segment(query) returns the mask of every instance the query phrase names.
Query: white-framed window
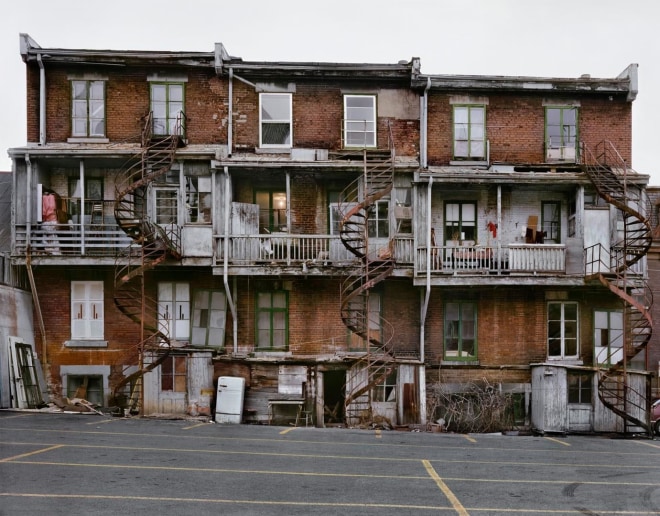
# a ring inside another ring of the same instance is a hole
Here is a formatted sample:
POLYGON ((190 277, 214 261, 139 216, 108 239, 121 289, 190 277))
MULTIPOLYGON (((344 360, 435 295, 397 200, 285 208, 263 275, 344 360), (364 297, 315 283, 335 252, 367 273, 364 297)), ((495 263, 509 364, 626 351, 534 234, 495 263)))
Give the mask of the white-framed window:
POLYGON ((158 309, 159 327, 171 340, 188 341, 190 334, 190 291, 188 282, 160 282, 158 285, 158 309))
POLYGON ((264 147, 287 148, 291 147, 292 137, 292 95, 288 93, 260 93, 260 147, 264 147))
POLYGON ((595 356, 594 362, 599 365, 614 365, 623 359, 623 312, 620 310, 594 310, 594 350, 595 356))
POLYGON ((376 95, 344 95, 344 147, 376 147, 376 95))
POLYGON ((368 228, 368 236, 371 238, 387 238, 389 235, 389 200, 378 200, 369 211, 368 228))
POLYGON ((85 339, 92 340, 103 339, 104 333, 104 289, 102 281, 71 281, 71 335, 72 339, 85 339))
POLYGON ((191 344, 197 346, 208 346, 220 348, 224 347, 226 316, 226 295, 224 291, 220 290, 198 290, 194 292, 193 301, 193 306, 191 344))
POLYGON ((179 134, 182 129, 181 124, 184 111, 184 83, 167 83, 151 82, 151 110, 153 114, 153 134, 159 136, 179 134))
POLYGON ((548 355, 549 359, 578 359, 579 352, 578 304, 573 302, 549 302, 547 306, 548 342, 548 355))
POLYGON ((72 136, 77 137, 105 137, 105 81, 99 80, 71 80, 72 96, 72 136))
POLYGON ((545 129, 546 159, 550 161, 562 161, 575 162, 577 156, 578 124, 578 107, 570 106, 545 107, 545 129))
POLYGON ((154 205, 155 209, 154 218, 156 224, 163 225, 178 224, 178 199, 179 195, 178 188, 174 187, 154 187, 154 205))
POLYGON ((453 107, 454 127, 454 149, 453 153, 455 159, 461 159, 484 160, 486 156, 485 129, 485 106, 461 105, 456 105, 453 107))

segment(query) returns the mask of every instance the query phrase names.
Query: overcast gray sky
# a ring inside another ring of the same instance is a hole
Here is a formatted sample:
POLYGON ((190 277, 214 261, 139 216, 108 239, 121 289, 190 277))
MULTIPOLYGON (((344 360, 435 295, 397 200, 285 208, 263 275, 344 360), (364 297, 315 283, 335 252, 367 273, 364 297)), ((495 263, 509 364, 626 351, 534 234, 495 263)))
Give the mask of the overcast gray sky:
POLYGON ((213 51, 215 41, 223 43, 230 54, 248 60, 392 63, 420 56, 423 74, 511 75, 577 77, 588 72, 593 77, 615 77, 631 63, 639 63, 639 95, 633 105, 633 169, 651 176, 651 185, 660 186, 660 168, 654 161, 654 149, 658 147, 655 125, 660 114, 660 2, 656 0, 422 0, 186 0, 182 1, 164 0, 5 0, 0 5, 0 65, 3 72, 0 87, 0 170, 12 169, 6 149, 26 144, 25 101, 25 70, 19 54, 19 32, 27 33, 42 47, 89 49, 115 49, 213 51))

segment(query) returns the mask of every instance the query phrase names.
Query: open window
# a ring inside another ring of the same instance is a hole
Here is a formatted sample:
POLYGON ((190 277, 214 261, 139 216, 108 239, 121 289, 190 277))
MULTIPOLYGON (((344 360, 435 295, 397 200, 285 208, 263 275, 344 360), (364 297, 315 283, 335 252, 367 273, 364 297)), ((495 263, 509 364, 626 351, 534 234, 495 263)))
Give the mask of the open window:
POLYGON ((556 107, 546 107, 545 112, 545 134, 546 157, 547 161, 557 161, 576 162, 577 156, 578 124, 578 112, 576 107, 568 106, 558 106, 556 107))

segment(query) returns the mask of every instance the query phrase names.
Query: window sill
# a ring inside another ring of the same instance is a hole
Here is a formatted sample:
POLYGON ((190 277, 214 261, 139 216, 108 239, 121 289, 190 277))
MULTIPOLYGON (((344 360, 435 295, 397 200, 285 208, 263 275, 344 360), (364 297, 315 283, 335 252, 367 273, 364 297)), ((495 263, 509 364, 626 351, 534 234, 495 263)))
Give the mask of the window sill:
POLYGON ((479 366, 480 364, 479 360, 451 360, 443 359, 439 362, 441 366, 479 366))
POLYGON ((547 362, 554 364, 574 366, 580 366, 584 365, 583 360, 579 359, 569 359, 558 357, 548 357, 547 362))
POLYGON ((255 154, 291 154, 291 148, 289 147, 283 148, 285 147, 259 147, 255 149, 255 154))
POLYGON ((450 160, 449 164, 451 165, 449 166, 481 166, 488 167, 488 161, 482 160, 450 160))
POLYGON ((101 137, 71 137, 67 139, 67 143, 108 143, 110 142, 109 138, 101 137))
POLYGON ((108 341, 104 340, 95 340, 73 339, 64 342, 65 347, 94 348, 108 347, 108 341))

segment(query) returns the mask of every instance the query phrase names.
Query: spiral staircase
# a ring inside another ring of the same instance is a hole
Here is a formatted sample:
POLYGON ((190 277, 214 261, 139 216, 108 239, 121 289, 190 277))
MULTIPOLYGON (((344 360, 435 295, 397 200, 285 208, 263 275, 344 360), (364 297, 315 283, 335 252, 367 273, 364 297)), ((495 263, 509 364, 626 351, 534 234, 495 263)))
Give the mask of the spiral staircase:
POLYGON ((384 247, 371 249, 368 238, 370 217, 377 202, 391 193, 394 164, 394 149, 390 144, 391 151, 360 150, 359 154, 363 161, 363 174, 344 190, 340 207, 342 218, 340 225, 340 238, 344 246, 360 260, 360 266, 355 268, 344 280, 341 286, 341 318, 346 327, 354 334, 351 338, 363 343, 364 349, 347 373, 344 402, 344 416, 348 426, 372 420, 372 389, 395 369, 394 352, 392 345, 393 326, 379 315, 370 311, 369 295, 371 289, 391 275, 395 265, 389 242, 384 247))
POLYGON ((606 356, 596 356, 598 371, 598 395, 603 404, 624 420, 624 425, 642 428, 652 436, 650 417, 650 389, 648 385, 644 392, 629 385, 627 370, 629 362, 646 348, 651 338, 652 330, 652 320, 650 310, 652 303, 652 292, 643 274, 636 271, 634 266, 647 254, 652 242, 652 229, 646 214, 650 213, 645 188, 629 183, 627 176, 629 171, 626 164, 611 142, 603 141, 592 150, 585 147, 583 155, 584 161, 583 167, 600 197, 620 211, 623 218, 622 238, 608 249, 599 244, 586 249, 586 275, 588 279, 596 279, 623 301, 623 348, 605 347, 606 356))
POLYGON ((163 177, 172 167, 177 149, 184 144, 182 137, 184 133, 183 114, 180 115, 170 135, 154 137, 152 133, 153 121, 151 113, 145 119, 141 144, 141 152, 131 164, 118 172, 115 181, 115 193, 114 214, 118 225, 133 242, 116 260, 114 287, 114 303, 121 313, 141 326, 141 340, 127 349, 121 362, 124 366, 121 379, 114 388, 113 397, 118 406, 134 414, 141 412, 142 384, 143 376, 160 365, 168 357, 170 350, 169 330, 158 317, 158 302, 145 293, 144 274, 169 258, 180 259, 180 227, 176 224, 161 226, 151 220, 147 212, 147 194, 149 185, 163 177), (154 353, 155 359, 148 364, 144 364, 145 353, 154 353))

